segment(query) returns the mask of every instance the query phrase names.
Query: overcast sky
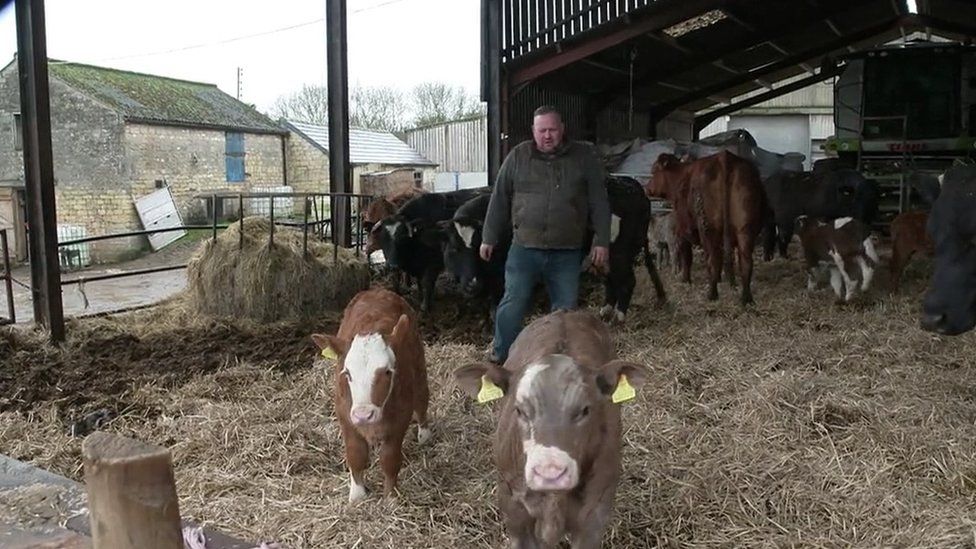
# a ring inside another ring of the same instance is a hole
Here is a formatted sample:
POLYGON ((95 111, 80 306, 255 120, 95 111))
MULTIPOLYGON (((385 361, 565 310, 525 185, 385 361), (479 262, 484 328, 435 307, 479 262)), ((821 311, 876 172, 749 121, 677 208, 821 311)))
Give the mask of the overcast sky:
MULTIPOLYGON (((236 95, 237 67, 243 68, 242 99, 266 111, 278 96, 298 89, 304 84, 326 84, 325 0, 280 0, 273 2, 230 0, 45 0, 48 58, 93 64, 216 84, 228 94, 236 95)), ((440 81, 463 86, 473 94, 478 94, 480 53, 479 0, 347 0, 348 63, 350 88, 356 85, 391 85, 407 91, 420 82, 440 81)), ((0 66, 8 64, 16 51, 16 31, 13 3, 0 10, 0 66)))

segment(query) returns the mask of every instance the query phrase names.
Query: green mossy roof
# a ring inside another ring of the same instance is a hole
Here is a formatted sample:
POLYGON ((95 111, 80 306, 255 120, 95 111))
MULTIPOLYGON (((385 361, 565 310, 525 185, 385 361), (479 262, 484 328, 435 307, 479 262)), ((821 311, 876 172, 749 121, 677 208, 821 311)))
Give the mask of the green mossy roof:
POLYGON ((49 65, 50 76, 92 97, 107 106, 118 111, 127 119, 151 123, 211 126, 263 132, 285 132, 276 123, 253 108, 239 101, 218 89, 215 85, 74 63, 50 60, 49 65))

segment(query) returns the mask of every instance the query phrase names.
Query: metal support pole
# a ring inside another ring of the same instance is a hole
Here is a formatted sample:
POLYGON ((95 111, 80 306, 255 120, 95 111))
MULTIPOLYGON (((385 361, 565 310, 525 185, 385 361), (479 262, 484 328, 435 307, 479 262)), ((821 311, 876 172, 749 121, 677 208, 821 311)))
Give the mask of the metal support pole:
POLYGON ((269 246, 274 246, 275 215, 275 202, 273 194, 270 199, 270 207, 269 211, 270 215, 270 235, 269 246))
POLYGON ((212 197, 211 207, 212 209, 212 239, 216 240, 217 234, 217 196, 215 193, 212 197))
POLYGON ((60 286, 60 272, 56 224, 56 207, 54 185, 44 7, 44 0, 15 0, 18 49, 17 54, 23 134, 23 150, 26 190, 28 226, 28 238, 35 322, 47 325, 52 342, 61 342, 66 337, 60 286))
POLYGON ((304 211, 303 234, 303 257, 308 257, 308 227, 310 207, 309 201, 308 197, 304 197, 304 211))
POLYGON ((12 285, 11 274, 7 230, 0 230, 0 246, 2 246, 4 273, 4 278, 5 288, 8 306, 8 317, 11 324, 16 323, 15 306, 12 285))
POLYGON ((244 210, 243 193, 239 193, 238 198, 239 211, 238 213, 240 217, 239 244, 239 250, 243 250, 244 234, 244 210))
MULTIPOLYGON (((349 128, 347 56, 346 0, 327 0, 326 5, 328 89, 329 159, 330 185, 332 192, 352 193, 352 186, 349 153, 349 128)), ((332 211, 333 225, 333 244, 350 247, 351 229, 349 203, 345 201, 340 211, 332 211)))
POLYGON ((486 73, 487 81, 487 97, 483 98, 487 101, 488 163, 488 185, 493 186, 502 162, 502 149, 503 133, 502 111, 501 32, 501 0, 482 0, 483 4, 482 15, 484 28, 482 34, 483 39, 487 42, 484 48, 487 58, 487 69, 486 73))

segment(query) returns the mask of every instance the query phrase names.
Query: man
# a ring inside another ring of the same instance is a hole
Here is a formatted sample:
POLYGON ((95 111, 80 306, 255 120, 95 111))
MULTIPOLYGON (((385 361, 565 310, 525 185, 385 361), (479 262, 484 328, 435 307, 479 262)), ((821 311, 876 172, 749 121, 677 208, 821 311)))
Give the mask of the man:
POLYGON ((580 270, 588 244, 585 239, 591 223, 595 234, 590 257, 594 266, 601 269, 609 262, 610 210, 605 184, 605 174, 602 164, 591 147, 563 139, 565 130, 560 113, 554 107, 544 106, 534 111, 532 140, 521 143, 512 149, 501 166, 486 215, 480 254, 484 260, 489 261, 495 247, 510 230, 513 237, 505 268, 505 293, 496 310, 494 339, 491 360, 499 364, 505 362, 510 347, 521 330, 523 321, 535 284, 541 279, 546 285, 552 310, 577 308, 580 270))

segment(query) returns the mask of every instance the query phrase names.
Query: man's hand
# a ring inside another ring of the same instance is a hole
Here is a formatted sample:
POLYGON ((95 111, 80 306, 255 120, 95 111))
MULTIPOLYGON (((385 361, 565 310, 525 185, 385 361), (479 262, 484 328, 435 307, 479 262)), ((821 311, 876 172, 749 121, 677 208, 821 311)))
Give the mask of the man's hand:
POLYGON ((479 252, 480 252, 480 257, 486 262, 490 261, 493 252, 494 246, 489 244, 481 244, 479 252))
POLYGON ((590 258, 592 262, 592 265, 602 270, 606 267, 609 259, 609 250, 607 247, 595 246, 591 250, 590 258))

